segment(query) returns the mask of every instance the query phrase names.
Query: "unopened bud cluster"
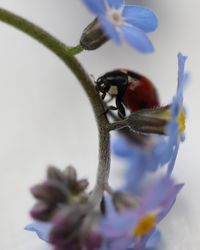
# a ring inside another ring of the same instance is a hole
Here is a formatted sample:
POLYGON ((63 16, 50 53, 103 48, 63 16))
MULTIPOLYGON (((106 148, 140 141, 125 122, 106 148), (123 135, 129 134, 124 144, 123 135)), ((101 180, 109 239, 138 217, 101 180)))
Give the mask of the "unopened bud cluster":
POLYGON ((34 186, 31 190, 32 194, 38 201, 31 211, 31 215, 36 219, 43 221, 47 221, 51 219, 55 214, 59 210, 65 206, 71 205, 72 206, 77 203, 82 204, 86 204, 88 199, 87 194, 86 196, 85 190, 88 184, 87 180, 83 179, 81 180, 77 180, 76 172, 73 167, 68 167, 65 171, 61 172, 61 171, 54 167, 49 167, 47 174, 47 180, 40 184, 34 186))
MULTIPOLYGON (((93 250, 97 249, 101 246, 103 239, 99 229, 99 222, 102 217, 107 215, 102 211, 98 211, 92 204, 90 200, 90 195, 86 191, 88 184, 87 180, 83 179, 77 179, 77 175, 75 169, 71 166, 62 171, 54 167, 49 167, 47 171, 47 180, 31 188, 32 195, 37 199, 37 202, 31 211, 31 214, 34 219, 44 222, 50 222, 52 226, 49 234, 48 241, 57 248, 55 250, 72 249, 83 250, 81 249, 93 250)), ((117 192, 113 194, 113 204, 116 210, 120 212, 130 208, 134 209, 138 203, 129 195, 121 192, 117 192)))
POLYGON ((73 249, 81 249, 80 247, 85 245, 86 247, 93 243, 93 233, 96 240, 96 247, 99 243, 100 238, 98 238, 94 226, 99 216, 93 211, 88 194, 85 192, 88 185, 87 179, 82 179, 78 180, 76 172, 73 167, 69 166, 63 172, 54 167, 49 167, 47 173, 47 180, 40 184, 34 186, 31 190, 32 194, 38 201, 31 211, 31 214, 33 218, 40 221, 51 222, 52 224, 52 229, 49 235, 49 242, 56 246, 56 249, 63 249, 63 247, 73 249))

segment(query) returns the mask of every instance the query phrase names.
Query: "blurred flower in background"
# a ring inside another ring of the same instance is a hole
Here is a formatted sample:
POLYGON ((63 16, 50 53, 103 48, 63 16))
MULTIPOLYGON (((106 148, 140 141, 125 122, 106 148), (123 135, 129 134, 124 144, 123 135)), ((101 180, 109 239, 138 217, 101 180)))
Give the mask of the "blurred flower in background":
POLYGON ((183 184, 177 184, 169 177, 161 177, 154 184, 150 184, 140 196, 125 196, 123 192, 119 196, 119 192, 113 194, 113 198, 112 203, 109 197, 106 198, 106 211, 105 215, 101 215, 96 212, 93 214, 87 207, 81 206, 75 206, 61 207, 54 216, 50 223, 35 223, 28 226, 24 229, 31 231, 35 231, 40 238, 54 245, 58 250, 67 249, 86 249, 91 250, 96 249, 115 250, 134 249, 132 250, 143 249, 150 249, 156 247, 160 240, 160 233, 156 228, 157 224, 166 216, 174 204, 177 194, 183 186, 183 184), (119 211, 119 206, 122 209, 119 211))
POLYGON ((102 233, 106 241, 107 249, 112 250, 121 250, 129 248, 132 249, 147 249, 156 247, 160 239, 160 233, 156 230, 156 226, 167 214, 171 208, 174 203, 176 196, 180 190, 183 186, 183 184, 177 184, 171 179, 167 177, 158 179, 153 185, 149 185, 144 193, 138 198, 138 203, 134 209, 128 208, 120 213, 116 213, 115 209, 109 211, 105 217, 102 221, 101 227, 102 233))

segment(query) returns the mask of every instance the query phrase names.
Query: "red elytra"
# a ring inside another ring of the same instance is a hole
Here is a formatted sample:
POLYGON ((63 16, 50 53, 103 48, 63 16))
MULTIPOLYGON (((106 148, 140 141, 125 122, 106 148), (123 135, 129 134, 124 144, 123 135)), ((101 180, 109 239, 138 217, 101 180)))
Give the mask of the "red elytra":
MULTIPOLYGON (((126 106, 133 112, 143 109, 156 107, 160 104, 158 95, 156 89, 150 80, 145 77, 141 75, 139 75, 138 79, 135 79, 131 76, 128 81, 128 84, 126 90, 124 94, 123 100, 126 106)), ((134 73, 132 72, 128 71, 127 74, 134 73)))

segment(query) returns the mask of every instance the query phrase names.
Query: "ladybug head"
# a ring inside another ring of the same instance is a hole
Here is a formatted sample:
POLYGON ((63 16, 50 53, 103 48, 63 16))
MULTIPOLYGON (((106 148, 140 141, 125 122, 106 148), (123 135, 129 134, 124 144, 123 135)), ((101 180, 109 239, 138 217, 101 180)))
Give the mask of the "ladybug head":
POLYGON ((97 91, 103 94, 103 96, 106 95, 106 92, 107 94, 111 86, 111 83, 107 80, 107 76, 106 78, 104 74, 103 76, 99 77, 95 83, 96 83, 96 87, 97 91))

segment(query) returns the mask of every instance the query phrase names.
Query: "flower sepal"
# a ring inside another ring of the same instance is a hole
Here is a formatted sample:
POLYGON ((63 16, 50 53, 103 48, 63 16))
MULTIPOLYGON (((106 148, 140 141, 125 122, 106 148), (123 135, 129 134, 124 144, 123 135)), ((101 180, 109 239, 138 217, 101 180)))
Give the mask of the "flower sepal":
POLYGON ((122 192, 118 191, 114 193, 112 197, 112 201, 115 209, 119 212, 122 212, 128 209, 136 209, 138 205, 138 200, 137 198, 132 196, 127 193, 122 192))
POLYGON ((160 134, 165 135, 166 133, 166 127, 169 122, 170 122, 172 117, 171 112, 171 106, 169 105, 167 106, 157 108, 140 110, 141 111, 131 113, 126 119, 127 126, 132 130, 139 133, 150 134, 160 134))
POLYGON ((94 50, 99 48, 100 47, 109 40, 105 33, 101 27, 101 25, 98 19, 96 18, 84 29, 80 39, 80 44, 83 49, 88 50, 94 50))

